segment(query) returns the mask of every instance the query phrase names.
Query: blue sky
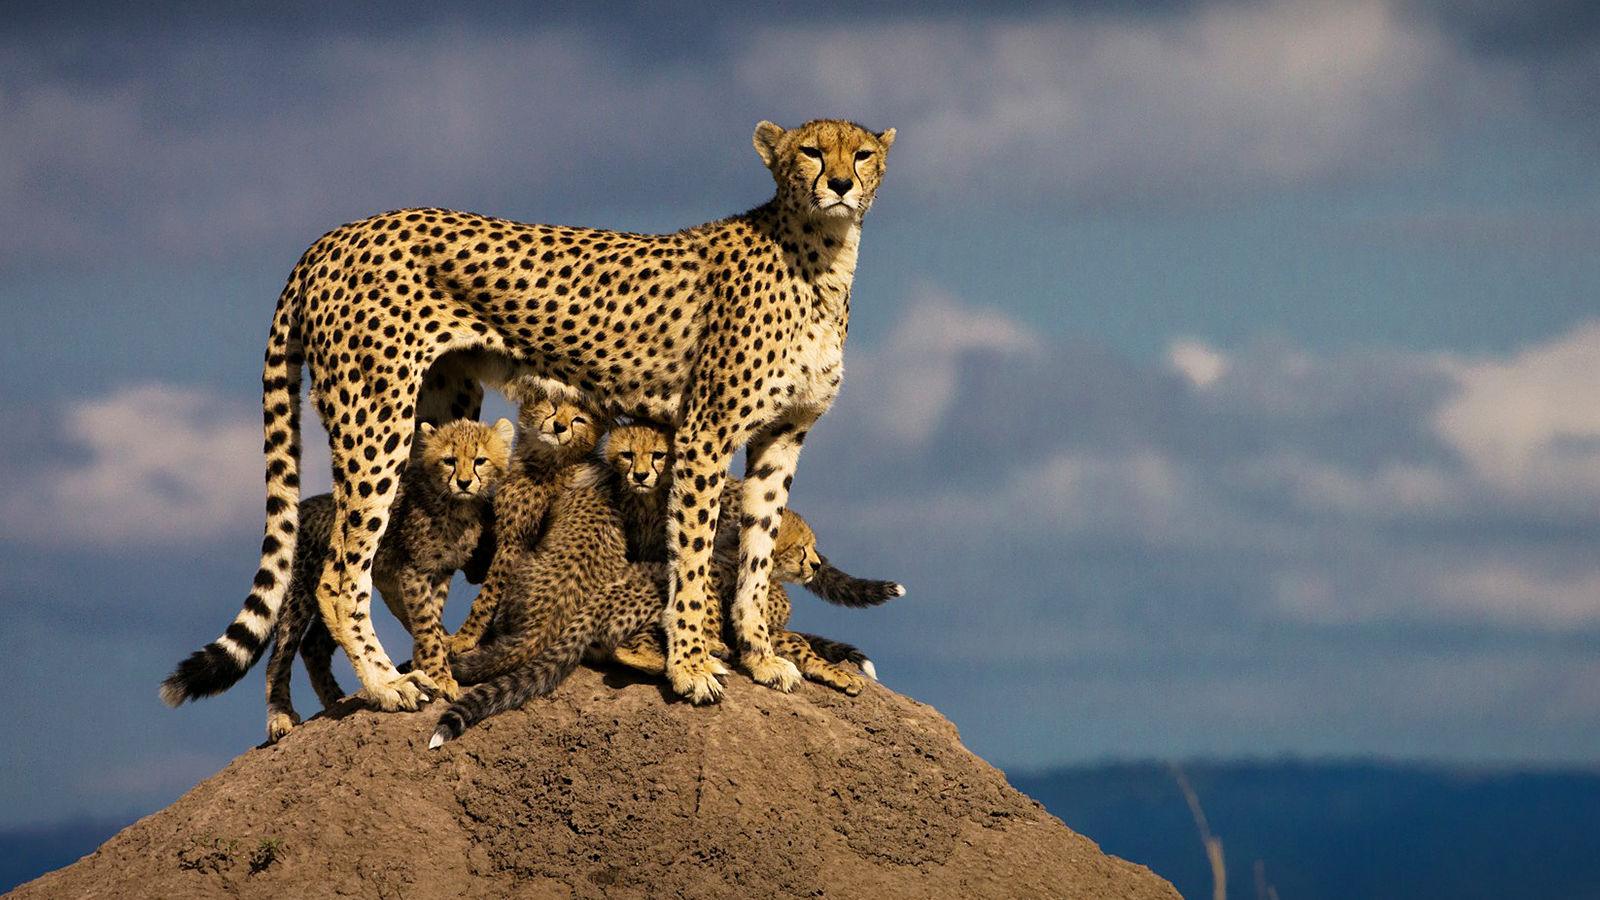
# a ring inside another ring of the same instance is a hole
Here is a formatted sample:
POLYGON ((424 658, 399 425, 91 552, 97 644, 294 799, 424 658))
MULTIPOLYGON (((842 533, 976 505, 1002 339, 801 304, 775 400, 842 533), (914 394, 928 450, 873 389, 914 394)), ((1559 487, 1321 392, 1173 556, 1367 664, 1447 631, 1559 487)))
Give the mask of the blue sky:
MULTIPOLYGON (((181 6, 160 17, 73 3, 25 15, 0 38, 0 314, 11 348, 0 360, 0 648, 14 682, 3 703, 15 736, 0 752, 13 778, 0 791, 0 826, 153 809, 262 739, 260 676, 218 699, 170 711, 154 688, 177 660, 217 634, 243 599, 256 563, 261 511, 259 364, 271 309, 286 272, 309 241, 336 224, 389 208, 434 204, 535 221, 666 231, 756 206, 771 190, 749 141, 755 123, 838 115, 899 133, 864 239, 843 396, 809 441, 792 500, 846 570, 904 581, 909 597, 866 613, 797 603, 797 623, 866 647, 887 683, 952 717, 973 749, 1001 766, 1032 767, 1110 757, 1371 754, 1481 763, 1594 763, 1600 722, 1600 210, 1600 8, 1586 2, 1174 0, 1151 4, 805 6, 769 14, 713 4, 672 11, 639 3, 592 15, 584 6, 275 5, 271 13, 181 6)), ((393 625, 381 634, 398 657, 407 646, 393 625)))

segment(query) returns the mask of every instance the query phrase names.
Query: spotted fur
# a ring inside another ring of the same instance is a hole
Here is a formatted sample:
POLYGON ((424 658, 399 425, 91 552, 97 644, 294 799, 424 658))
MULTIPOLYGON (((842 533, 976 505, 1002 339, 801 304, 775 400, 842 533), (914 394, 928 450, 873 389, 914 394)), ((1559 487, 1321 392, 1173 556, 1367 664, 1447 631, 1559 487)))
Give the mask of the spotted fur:
MULTIPOLYGON (((414 637, 415 662, 449 696, 455 693, 444 651, 444 634, 440 619, 451 575, 468 561, 483 536, 489 496, 507 472, 512 424, 503 418, 493 426, 471 421, 453 422, 438 428, 423 423, 418 457, 407 466, 391 517, 392 527, 381 542, 374 559, 374 580, 391 611, 414 637)), ((162 685, 162 698, 171 705, 222 691, 236 683, 260 656, 266 641, 254 641, 256 632, 275 633, 276 645, 267 665, 268 738, 275 741, 300 721, 290 698, 289 671, 297 649, 301 650, 314 688, 325 706, 343 695, 331 672, 332 640, 315 608, 313 587, 325 564, 334 521, 333 495, 325 494, 305 499, 299 514, 303 538, 295 543, 287 596, 278 615, 260 620, 260 611, 248 603, 224 635, 180 663, 162 685)))
POLYGON ((669 677, 674 690, 697 701, 716 700, 720 690, 704 638, 706 583, 724 476, 735 449, 747 451, 740 585, 733 615, 746 667, 763 683, 787 684, 794 666, 774 656, 757 599, 765 595, 772 543, 805 434, 837 395, 862 218, 872 204, 895 132, 874 133, 846 121, 818 120, 790 130, 763 121, 752 139, 777 186, 773 200, 741 215, 663 236, 526 224, 439 209, 401 210, 338 227, 309 247, 288 279, 274 314, 263 373, 268 494, 262 567, 249 601, 266 620, 276 616, 290 572, 281 547, 294 545, 298 520, 300 368, 309 372, 315 406, 330 436, 335 483, 332 552, 317 587, 319 607, 362 682, 362 696, 384 709, 415 708, 432 684, 424 672, 398 673, 378 642, 369 619, 373 556, 383 533, 417 419, 437 422, 458 409, 473 413, 482 389, 521 374, 572 390, 609 415, 632 414, 675 424, 674 479, 666 523, 672 560, 669 677))
MULTIPOLYGON (((835 569, 817 552, 814 532, 799 514, 785 508, 780 517, 779 535, 773 553, 774 567, 766 603, 767 623, 780 656, 796 664, 802 674, 854 694, 862 688, 859 679, 833 665, 848 659, 876 677, 870 660, 852 645, 788 631, 791 603, 779 581, 794 581, 811 586, 821 581, 827 589, 816 592, 825 599, 848 606, 876 605, 905 592, 897 583, 859 579, 835 569)), ((654 561, 666 558, 658 527, 666 501, 671 441, 667 429, 646 422, 617 427, 608 436, 603 456, 612 471, 613 501, 622 516, 630 559, 654 561)), ((708 642, 714 655, 726 653, 726 646, 716 635, 734 640, 720 625, 734 600, 738 564, 737 529, 719 529, 714 557, 714 596, 719 600, 707 609, 708 642)), ((648 628, 629 638, 614 653, 615 660, 653 674, 664 671, 660 629, 648 628)), ((729 509, 738 510, 743 488, 738 479, 730 479, 722 500, 729 509)))
POLYGON ((611 501, 613 473, 598 464, 588 463, 569 468, 550 512, 548 525, 529 565, 521 566, 510 580, 485 640, 479 647, 453 660, 456 676, 465 682, 478 682, 442 715, 429 747, 452 740, 477 721, 521 705, 557 686, 591 648, 606 651, 647 623, 659 621, 666 603, 665 566, 628 562, 621 518, 611 501))

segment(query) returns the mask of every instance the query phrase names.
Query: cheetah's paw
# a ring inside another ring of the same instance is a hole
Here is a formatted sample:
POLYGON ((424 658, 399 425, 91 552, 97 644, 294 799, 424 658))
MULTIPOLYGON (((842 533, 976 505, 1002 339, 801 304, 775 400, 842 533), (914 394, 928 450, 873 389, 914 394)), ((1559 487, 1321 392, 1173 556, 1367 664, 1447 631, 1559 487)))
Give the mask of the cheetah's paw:
POLYGON ((744 667, 755 681, 783 692, 791 692, 799 685, 801 678, 798 668, 790 661, 770 653, 762 654, 752 651, 746 651, 741 660, 744 667))
POLYGON ((286 736, 292 729, 300 724, 300 719, 298 715, 292 712, 274 711, 269 714, 267 728, 267 743, 274 743, 286 736))
POLYGON ((384 711, 415 710, 431 699, 432 694, 439 690, 431 678, 421 671, 413 671, 381 682, 368 683, 357 695, 371 705, 384 711))
POLYGON ((723 689, 716 676, 720 665, 716 665, 709 658, 691 662, 681 662, 674 666, 670 666, 667 673, 669 682, 674 692, 697 704, 715 702, 720 699, 723 689))

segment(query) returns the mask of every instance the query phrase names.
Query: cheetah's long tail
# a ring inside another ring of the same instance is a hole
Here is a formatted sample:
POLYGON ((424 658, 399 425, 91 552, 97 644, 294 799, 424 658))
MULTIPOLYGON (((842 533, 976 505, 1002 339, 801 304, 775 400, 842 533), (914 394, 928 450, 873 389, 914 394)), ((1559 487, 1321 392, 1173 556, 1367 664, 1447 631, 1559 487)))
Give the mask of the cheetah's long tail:
POLYGON ((835 567, 819 554, 821 562, 810 581, 804 583, 808 590, 830 603, 853 608, 861 608, 879 605, 890 599, 906 595, 905 588, 897 582, 856 578, 835 567))
POLYGON ((874 681, 878 680, 874 663, 855 645, 809 633, 795 633, 807 642, 818 656, 830 663, 836 664, 846 662, 856 665, 866 676, 874 681))
POLYGON ((237 682, 261 657, 270 639, 291 577, 299 518, 300 409, 301 368, 305 360, 297 312, 301 309, 299 274, 305 270, 304 257, 280 296, 270 332, 263 371, 263 409, 266 468, 266 514, 260 566, 244 606, 222 635, 182 661, 160 686, 160 697, 169 706, 222 692, 237 682))

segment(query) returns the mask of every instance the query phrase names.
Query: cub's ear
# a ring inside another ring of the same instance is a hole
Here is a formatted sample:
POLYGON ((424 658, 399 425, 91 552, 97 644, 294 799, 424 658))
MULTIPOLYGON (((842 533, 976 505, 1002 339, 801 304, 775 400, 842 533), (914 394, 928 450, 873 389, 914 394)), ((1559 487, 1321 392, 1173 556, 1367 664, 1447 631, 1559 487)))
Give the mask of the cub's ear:
POLYGON ((769 121, 764 120, 756 126, 753 136, 753 144, 764 163, 770 168, 774 161, 779 141, 786 132, 783 128, 769 121))
POLYGON ((494 431, 508 447, 513 443, 515 432, 515 428, 513 424, 509 419, 503 417, 498 419, 493 426, 494 431))
POLYGON ((419 432, 424 439, 429 438, 435 433, 436 429, 432 423, 426 422, 421 422, 418 428, 419 432))
POLYGON ((876 135, 882 146, 886 153, 892 145, 896 136, 896 129, 890 128, 876 135))

